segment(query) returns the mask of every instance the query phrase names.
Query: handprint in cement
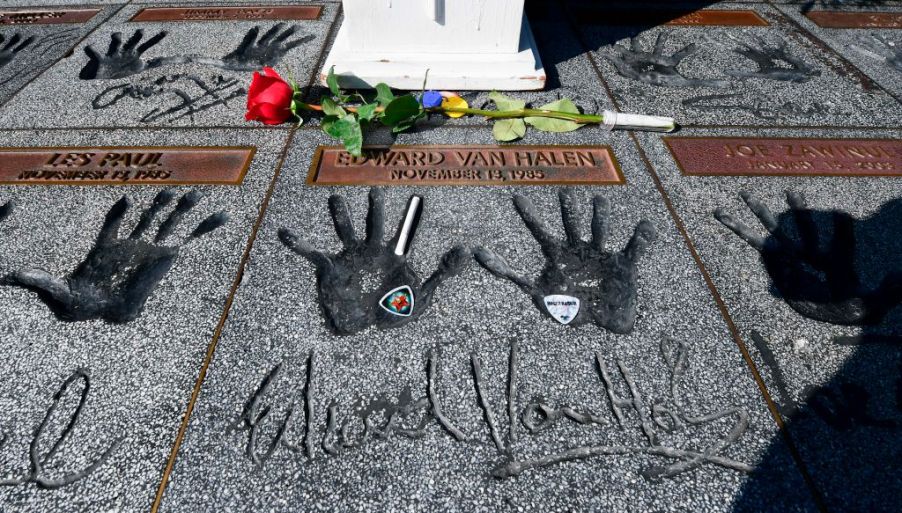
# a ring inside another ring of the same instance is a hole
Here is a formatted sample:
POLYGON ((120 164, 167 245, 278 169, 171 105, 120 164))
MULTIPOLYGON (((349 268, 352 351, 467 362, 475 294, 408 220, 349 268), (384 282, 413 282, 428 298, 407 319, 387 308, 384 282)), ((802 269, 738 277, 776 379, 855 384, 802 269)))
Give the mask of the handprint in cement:
POLYGON ((612 46, 615 55, 608 56, 608 60, 615 66, 621 76, 650 85, 658 86, 682 88, 695 87, 706 87, 721 88, 729 86, 729 80, 687 78, 678 68, 683 60, 696 53, 697 47, 694 43, 690 43, 671 55, 665 55, 665 47, 668 36, 666 32, 660 32, 657 38, 652 52, 643 51, 638 38, 631 38, 629 48, 616 44, 612 46))
POLYGON ((487 248, 476 249, 476 260, 494 275, 513 282, 529 295, 539 310, 563 324, 577 326, 590 322, 616 333, 630 333, 636 323, 638 296, 638 263, 650 243, 656 239, 656 230, 649 221, 641 221, 625 248, 620 251, 609 251, 606 247, 610 221, 610 202, 600 195, 593 199, 592 239, 586 242, 581 235, 579 213, 572 189, 561 189, 559 196, 566 239, 560 240, 553 236, 542 223, 532 202, 524 196, 514 195, 514 204, 520 216, 540 246, 547 262, 538 279, 534 281, 514 271, 498 254, 487 248))
POLYGON ((769 44, 761 38, 756 36, 755 43, 736 41, 741 46, 732 51, 751 60, 757 65, 757 69, 753 71, 728 71, 728 75, 742 79, 761 79, 800 83, 808 82, 813 78, 820 76, 821 72, 807 64, 802 59, 791 54, 787 48, 787 42, 781 39, 777 44, 769 44))
POLYGON ((862 284, 856 264, 856 243, 855 226, 860 222, 843 211, 822 212, 810 209, 801 195, 787 192, 789 211, 777 218, 763 202, 748 192, 742 192, 741 197, 770 234, 766 238, 719 208, 714 217, 758 251, 776 290, 789 306, 802 315, 811 319, 839 325, 868 325, 879 324, 889 312, 902 302, 902 269, 892 267, 893 255, 887 255, 885 260, 890 264, 879 284, 869 287, 862 284), (799 238, 792 238, 787 228, 790 223, 794 225, 799 238))
POLYGON ((356 235, 347 203, 342 196, 334 195, 329 198, 329 209, 337 234, 344 247, 338 254, 329 255, 314 248, 291 230, 284 228, 279 229, 279 237, 286 246, 312 263, 316 268, 318 297, 330 329, 338 335, 355 334, 371 326, 381 329, 397 328, 418 319, 428 310, 436 290, 446 280, 460 273, 471 260, 471 251, 462 246, 454 247, 443 256, 437 270, 423 282, 409 264, 407 254, 398 255, 394 250, 400 235, 400 228, 389 243, 384 242, 384 198, 381 189, 373 188, 369 194, 369 208, 366 220, 366 236, 362 239, 356 235))
POLYGON ((10 62, 22 51, 34 42, 34 35, 24 39, 19 33, 14 33, 7 41, 3 34, 0 34, 0 69, 10 62))
POLYGON ((112 206, 107 215, 93 248, 82 263, 64 279, 58 278, 43 270, 35 269, 18 271, 5 278, 6 284, 23 287, 34 291, 60 319, 67 321, 102 319, 115 323, 129 322, 139 317, 148 298, 176 261, 182 245, 217 229, 229 220, 224 212, 213 214, 200 223, 182 244, 168 246, 164 244, 187 214, 201 201, 203 195, 193 190, 178 199, 176 206, 160 225, 152 242, 143 239, 158 215, 176 197, 172 190, 164 190, 158 194, 149 208, 143 212, 136 226, 126 239, 119 236, 120 225, 131 203, 125 196, 112 206))
POLYGON ((295 26, 288 26, 281 22, 272 27, 261 36, 259 27, 254 27, 249 30, 235 50, 221 58, 198 55, 188 55, 161 57, 145 60, 143 54, 158 44, 168 35, 163 30, 141 44, 144 35, 143 30, 137 30, 123 45, 121 32, 112 33, 109 49, 102 55, 90 45, 84 48, 89 60, 82 69, 79 76, 84 80, 125 78, 148 70, 176 64, 198 64, 233 71, 254 71, 266 66, 276 66, 286 54, 295 48, 316 38, 311 35, 289 40, 299 29, 295 26))

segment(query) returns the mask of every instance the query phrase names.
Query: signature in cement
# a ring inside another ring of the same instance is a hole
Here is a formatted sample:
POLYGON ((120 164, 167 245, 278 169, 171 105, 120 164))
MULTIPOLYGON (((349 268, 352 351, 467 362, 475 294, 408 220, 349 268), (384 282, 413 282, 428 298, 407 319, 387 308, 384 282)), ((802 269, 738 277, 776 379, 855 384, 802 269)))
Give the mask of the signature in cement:
POLYGON ((486 395, 487 380, 492 378, 484 374, 480 356, 476 352, 470 355, 471 376, 484 423, 484 433, 464 433, 444 411, 439 393, 439 350, 429 352, 426 364, 426 382, 418 398, 407 387, 397 400, 381 398, 341 418, 340 406, 321 397, 316 388, 318 360, 313 352, 307 360, 302 397, 281 398, 272 390, 285 373, 282 364, 273 367, 248 398, 241 414, 229 429, 230 433, 240 432, 246 435, 245 453, 254 464, 261 466, 281 448, 314 459, 320 446, 327 455, 336 456, 375 440, 388 440, 395 434, 412 440, 429 437, 431 424, 459 442, 475 442, 481 437, 486 437, 505 460, 493 469, 492 475, 500 479, 567 462, 621 455, 646 455, 661 458, 663 463, 646 467, 641 473, 648 480, 672 478, 707 465, 749 473, 753 467, 721 454, 745 435, 749 425, 749 413, 743 408, 734 406, 703 414, 690 414, 683 399, 681 388, 688 369, 689 348, 686 344, 668 339, 661 343, 660 350, 669 378, 669 399, 646 400, 628 366, 618 357, 613 358, 613 365, 598 351, 591 362, 610 411, 603 413, 572 405, 552 405, 537 397, 524 407, 519 407, 520 351, 517 342, 511 344, 508 357, 507 408, 501 416, 496 413, 486 395), (582 445, 552 450, 540 457, 518 457, 516 447, 525 427, 527 437, 548 430, 563 423, 575 423, 603 436, 610 429, 639 436, 634 444, 582 445), (673 447, 661 442, 662 435, 706 428, 725 429, 717 438, 698 448, 673 447), (315 426, 316 408, 328 403, 326 426, 315 426), (287 405, 283 414, 277 415, 274 408, 278 403, 287 405), (623 385, 615 385, 615 375, 620 375, 623 385))
POLYGON ((162 106, 155 106, 141 116, 140 121, 144 123, 150 123, 158 121, 172 122, 188 117, 193 123, 195 115, 220 105, 228 106, 230 101, 245 98, 247 93, 240 80, 219 75, 208 80, 194 75, 184 74, 176 74, 134 83, 125 83, 109 87, 100 92, 92 101, 92 107, 97 110, 113 107, 127 100, 139 102, 151 101, 155 105, 161 97, 167 103, 162 106))
MULTIPOLYGON (((81 470, 64 474, 60 477, 50 477, 51 470, 46 467, 64 445, 77 425, 87 401, 90 389, 90 377, 85 369, 77 369, 65 380, 60 388, 53 396, 51 404, 35 432, 29 447, 30 467, 26 475, 20 478, 0 480, 0 486, 14 486, 32 483, 43 489, 57 489, 74 483, 85 478, 107 462, 110 457, 123 442, 124 438, 118 439, 92 463, 81 470), (57 437, 48 450, 42 454, 40 449, 47 446, 53 439, 49 432, 58 422, 54 420, 54 415, 61 402, 67 394, 69 387, 74 385, 81 381, 82 386, 77 405, 57 437)), ((4 443, 7 437, 1 437, 0 448, 4 443)))
POLYGON ((774 120, 789 118, 809 118, 813 116, 840 115, 845 113, 834 106, 825 103, 815 102, 805 105, 792 101, 778 104, 771 102, 766 99, 757 99, 743 98, 743 94, 716 94, 696 96, 684 99, 682 103, 685 108, 709 112, 723 112, 738 111, 745 112, 759 119, 774 120))

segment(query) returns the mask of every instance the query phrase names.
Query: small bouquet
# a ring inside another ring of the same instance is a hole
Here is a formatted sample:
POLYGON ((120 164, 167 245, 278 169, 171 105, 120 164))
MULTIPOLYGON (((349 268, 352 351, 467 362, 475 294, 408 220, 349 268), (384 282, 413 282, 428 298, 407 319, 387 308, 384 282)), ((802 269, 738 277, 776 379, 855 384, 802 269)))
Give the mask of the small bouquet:
POLYGON ((525 101, 514 99, 494 91, 489 96, 497 110, 473 109, 455 92, 424 90, 419 95, 409 94, 395 96, 387 84, 381 83, 375 86, 375 97, 368 98, 359 93, 348 94, 340 89, 336 75, 331 69, 326 79, 330 95, 322 97, 319 104, 303 103, 299 86, 292 81, 286 81, 273 68, 265 67, 263 73, 255 72, 249 89, 246 120, 275 125, 294 120, 303 123, 303 112, 322 114, 322 128, 325 133, 340 140, 348 152, 356 156, 361 156, 363 144, 363 127, 377 123, 391 128, 394 133, 405 132, 430 113, 439 113, 454 118, 472 115, 494 120, 493 133, 495 139, 502 142, 514 141, 524 136, 528 126, 547 132, 570 132, 589 124, 600 124, 610 129, 617 128, 671 132, 677 127, 672 118, 619 113, 604 111, 602 115, 583 114, 571 100, 564 98, 536 108, 527 108, 525 101))

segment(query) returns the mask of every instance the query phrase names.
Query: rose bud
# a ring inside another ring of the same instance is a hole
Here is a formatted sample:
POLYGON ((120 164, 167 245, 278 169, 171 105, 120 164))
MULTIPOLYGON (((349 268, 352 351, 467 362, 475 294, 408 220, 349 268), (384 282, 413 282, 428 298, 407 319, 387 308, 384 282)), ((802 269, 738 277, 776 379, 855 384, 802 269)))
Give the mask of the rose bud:
POLYGON ((247 111, 245 119, 249 121, 259 121, 269 125, 277 125, 285 122, 294 117, 291 107, 295 92, 291 85, 287 82, 273 69, 265 66, 262 74, 254 72, 248 94, 247 111))

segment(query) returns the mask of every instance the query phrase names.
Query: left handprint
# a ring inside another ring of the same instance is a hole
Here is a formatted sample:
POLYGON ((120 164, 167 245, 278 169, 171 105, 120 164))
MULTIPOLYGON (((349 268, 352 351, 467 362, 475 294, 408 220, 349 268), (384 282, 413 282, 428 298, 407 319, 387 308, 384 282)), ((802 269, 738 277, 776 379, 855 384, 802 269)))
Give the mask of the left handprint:
POLYGON ((12 201, 10 201, 0 206, 0 223, 8 217, 12 210, 14 205, 12 201))
POLYGON ((4 46, 5 37, 0 33, 0 67, 4 66, 13 60, 17 54, 34 42, 34 35, 23 40, 19 33, 14 33, 4 46))
POLYGON ((101 55, 90 44, 83 49, 89 60, 80 72, 79 78, 83 80, 106 79, 116 79, 123 78, 140 73, 146 70, 156 68, 168 64, 174 64, 184 59, 177 58, 158 58, 147 61, 143 60, 143 54, 166 37, 167 32, 162 31, 140 44, 144 35, 143 30, 138 29, 123 45, 121 32, 112 33, 110 44, 105 54, 101 55))
POLYGON ((143 212, 136 226, 127 238, 119 238, 119 230, 122 220, 130 205, 129 199, 124 196, 110 209, 93 248, 82 263, 65 279, 55 277, 43 270, 22 270, 7 276, 5 280, 8 285, 23 287, 34 291, 60 319, 67 321, 81 321, 101 318, 110 322, 121 323, 132 321, 140 315, 149 296, 177 259, 181 245, 220 228, 229 220, 224 212, 213 214, 200 223, 182 244, 168 246, 162 245, 183 219, 202 198, 200 193, 192 190, 180 198, 171 213, 160 225, 152 242, 142 239, 158 215, 175 197, 174 191, 164 190, 158 194, 149 208, 143 212))

